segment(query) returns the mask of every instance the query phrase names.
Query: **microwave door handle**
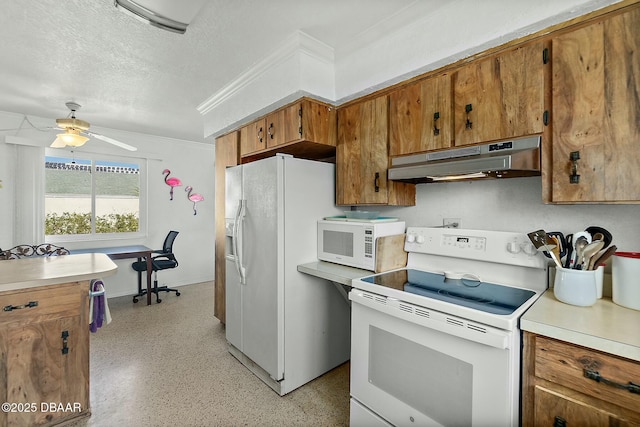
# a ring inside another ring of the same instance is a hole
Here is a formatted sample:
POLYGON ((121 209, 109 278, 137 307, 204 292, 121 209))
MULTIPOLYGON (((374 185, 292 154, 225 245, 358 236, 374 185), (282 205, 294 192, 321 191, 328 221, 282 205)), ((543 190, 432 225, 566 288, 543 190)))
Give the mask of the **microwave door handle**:
POLYGON ((246 210, 246 200, 242 199, 239 202, 237 214, 237 227, 235 228, 236 234, 235 245, 236 243, 236 265, 240 278, 241 284, 246 284, 246 269, 243 265, 243 220, 245 216, 246 210))

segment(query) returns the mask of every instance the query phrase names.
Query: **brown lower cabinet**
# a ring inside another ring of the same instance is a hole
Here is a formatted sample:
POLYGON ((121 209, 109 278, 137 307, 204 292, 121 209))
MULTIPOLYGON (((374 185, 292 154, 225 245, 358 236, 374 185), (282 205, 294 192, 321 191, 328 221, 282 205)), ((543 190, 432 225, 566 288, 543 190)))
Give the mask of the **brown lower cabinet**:
POLYGON ((565 427, 578 426, 640 426, 640 362, 635 361, 531 333, 525 331, 524 336, 522 418, 522 427, 543 426, 565 427))
POLYGON ((50 426, 89 414, 89 325, 88 318, 89 296, 89 281, 64 284, 10 291, 0 293, 0 346, 0 390, 3 409, 0 413, 0 426, 50 426))

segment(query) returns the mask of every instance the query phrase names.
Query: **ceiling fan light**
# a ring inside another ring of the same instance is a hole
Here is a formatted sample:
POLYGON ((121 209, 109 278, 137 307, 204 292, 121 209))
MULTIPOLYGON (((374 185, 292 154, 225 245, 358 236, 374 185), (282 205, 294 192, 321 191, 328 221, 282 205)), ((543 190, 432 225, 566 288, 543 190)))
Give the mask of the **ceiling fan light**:
POLYGON ((69 146, 78 147, 83 145, 90 139, 70 130, 65 133, 58 134, 56 139, 51 146, 54 147, 60 147, 69 146))

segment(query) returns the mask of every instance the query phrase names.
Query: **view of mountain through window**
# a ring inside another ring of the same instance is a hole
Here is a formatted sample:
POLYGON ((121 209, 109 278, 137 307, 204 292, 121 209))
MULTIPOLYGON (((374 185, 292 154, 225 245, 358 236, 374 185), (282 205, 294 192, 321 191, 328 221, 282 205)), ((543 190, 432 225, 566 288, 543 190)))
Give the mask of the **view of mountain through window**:
POLYGON ((114 233, 127 233, 139 231, 140 201, 140 168, 139 164, 96 160, 77 159, 47 156, 45 160, 45 235, 84 235, 114 233))

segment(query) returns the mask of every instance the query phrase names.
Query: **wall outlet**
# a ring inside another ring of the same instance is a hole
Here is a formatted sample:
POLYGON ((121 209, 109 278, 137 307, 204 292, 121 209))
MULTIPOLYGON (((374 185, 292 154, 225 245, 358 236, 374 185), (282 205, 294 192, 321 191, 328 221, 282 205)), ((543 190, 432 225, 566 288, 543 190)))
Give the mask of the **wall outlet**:
POLYGON ((459 218, 444 218, 443 221, 443 228, 458 228, 460 227, 461 219, 459 218))

